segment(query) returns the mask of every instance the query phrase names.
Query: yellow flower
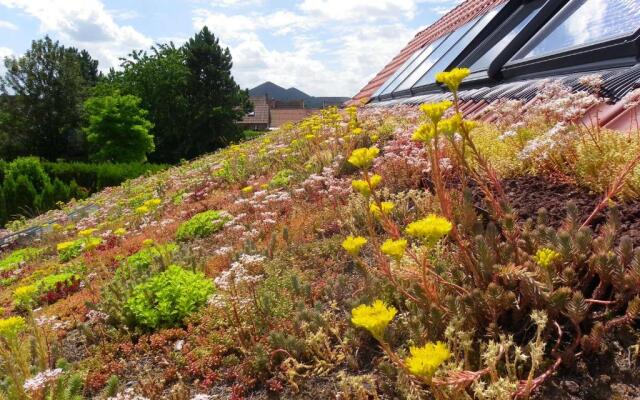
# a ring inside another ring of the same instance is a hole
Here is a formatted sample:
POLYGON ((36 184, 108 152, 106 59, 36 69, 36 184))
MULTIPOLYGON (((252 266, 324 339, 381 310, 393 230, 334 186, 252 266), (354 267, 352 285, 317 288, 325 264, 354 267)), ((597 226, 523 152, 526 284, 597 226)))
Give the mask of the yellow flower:
POLYGON ((412 140, 420 142, 427 143, 431 141, 436 136, 436 132, 432 124, 421 124, 412 135, 412 140))
POLYGON ((552 249, 548 248, 542 248, 537 251, 534 257, 536 263, 545 268, 551 267, 557 260, 561 258, 560 254, 552 249))
POLYGON ((55 232, 59 232, 63 230, 64 229, 61 224, 57 223, 55 223, 51 225, 52 230, 55 232))
POLYGON ((383 214, 385 216, 389 215, 394 208, 394 204, 391 202, 386 201, 388 202, 381 202, 380 206, 379 206, 375 203, 371 203, 370 206, 370 212, 377 218, 382 218, 383 214))
POLYGON ((446 136, 451 137, 457 132, 459 131, 462 120, 460 116, 457 114, 449 118, 442 120, 438 123, 438 132, 446 136))
POLYGON ((24 318, 18 316, 15 316, 4 319, 0 319, 0 337, 7 339, 13 339, 23 331, 26 327, 26 322, 24 318))
POLYGON ((64 242, 58 243, 56 247, 58 252, 64 251, 70 248, 75 245, 75 242, 73 241, 68 241, 64 242))
POLYGON ((92 238, 88 238, 84 244, 84 248, 88 251, 92 250, 96 248, 102 243, 102 239, 101 238, 91 237, 92 238))
POLYGON ((77 234, 81 237, 85 237, 84 238, 92 236, 97 230, 98 229, 92 228, 88 229, 82 230, 77 234))
POLYGON ((451 353, 446 344, 441 342, 433 343, 430 342, 421 347, 410 346, 410 356, 405 359, 405 362, 410 373, 422 377, 430 379, 441 365, 451 357, 451 353))
POLYGON ((354 128, 352 132, 352 133, 354 133, 352 134, 357 136, 362 134, 363 133, 363 129, 361 128, 354 128))
POLYGON ((148 207, 143 205, 143 206, 138 207, 135 209, 135 213, 139 215, 144 215, 148 213, 150 211, 148 207))
POLYGON ((388 239, 381 245, 380 249, 382 253, 399 261, 403 256, 405 252, 408 243, 406 239, 402 239, 396 240, 388 239))
POLYGON ((242 193, 247 194, 249 194, 253 192, 254 191, 254 187, 252 186, 247 186, 241 189, 242 193))
POLYGON ((452 228, 451 222, 444 218, 431 214, 425 218, 414 222, 408 225, 405 231, 409 235, 423 240, 427 244, 434 244, 439 240, 450 232, 452 228))
POLYGON ((145 247, 149 247, 153 246, 155 242, 154 241, 153 239, 145 239, 143 242, 143 246, 145 247))
POLYGON ((161 203, 161 199, 155 198, 153 199, 152 199, 145 201, 143 205, 147 207, 148 208, 154 208, 160 205, 161 203))
POLYGON ((375 174, 369 177, 369 182, 362 180, 353 180, 352 185, 353 189, 361 194, 366 197, 370 196, 373 190, 374 190, 379 186, 382 181, 382 176, 375 174))
POLYGON ((342 247, 353 256, 357 256, 360 252, 362 248, 367 243, 367 239, 363 237, 358 236, 358 237, 349 236, 342 242, 342 247))
POLYGON ((467 68, 455 68, 449 72, 441 72, 436 75, 436 82, 446 85, 452 92, 457 92, 458 89, 463 80, 470 74, 470 70, 467 68))
POLYGON ((122 236, 126 235, 127 232, 125 228, 117 228, 114 232, 115 235, 118 236, 122 236))
POLYGON ((428 104, 424 104, 420 106, 420 110, 436 125, 442 118, 444 114, 447 110, 453 106, 453 102, 446 100, 441 102, 428 104))
POLYGON ((378 156, 380 150, 376 147, 371 147, 369 148, 361 148, 354 150, 348 160, 348 162, 357 167, 363 169, 368 169, 373 164, 373 160, 378 156))
POLYGON ((305 134, 305 139, 310 140, 314 139, 316 136, 313 134, 307 134, 306 136, 305 134))
POLYGON ((38 293, 38 289, 36 285, 32 284, 33 285, 28 285, 19 287, 14 290, 13 295, 14 303, 19 306, 26 306, 30 304, 36 297, 38 293))
POLYGON ((370 332, 377 340, 381 341, 383 340, 384 332, 388 325, 393 319, 397 313, 397 310, 391 306, 387 306, 382 300, 376 300, 371 306, 365 305, 360 305, 352 310, 352 317, 351 321, 355 326, 363 328, 370 332))
POLYGON ((370 136, 372 142, 377 142, 379 139, 379 135, 375 134, 373 134, 372 136, 371 134, 371 138, 370 136))

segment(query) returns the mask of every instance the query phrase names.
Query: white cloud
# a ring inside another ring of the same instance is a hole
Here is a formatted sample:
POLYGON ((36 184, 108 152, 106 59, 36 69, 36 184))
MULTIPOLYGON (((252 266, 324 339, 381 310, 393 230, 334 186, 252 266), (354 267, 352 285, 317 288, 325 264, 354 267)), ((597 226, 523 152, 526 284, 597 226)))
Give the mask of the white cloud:
POLYGON ((442 0, 303 0, 299 5, 286 11, 278 10, 262 13, 254 11, 250 14, 235 14, 218 9, 200 8, 194 11, 193 23, 196 30, 206 25, 220 38, 222 43, 230 48, 234 63, 234 75, 242 87, 252 87, 269 80, 286 87, 293 86, 314 95, 352 96, 404 47, 417 30, 408 27, 407 22, 415 18, 420 3, 426 2, 432 5, 442 5, 442 0), (266 34, 274 36, 285 36, 293 45, 288 50, 277 50, 268 45, 266 34))
POLYGON ((71 45, 86 49, 99 60, 101 69, 107 69, 118 65, 120 57, 124 56, 134 49, 145 48, 152 44, 152 40, 143 35, 132 27, 116 23, 113 16, 99 0, 0 0, 0 4, 10 8, 16 8, 37 19, 40 23, 40 30, 44 33, 52 34, 64 44, 71 45))
POLYGON ((0 76, 5 74, 6 69, 4 65, 4 61, 6 57, 11 57, 15 54, 12 49, 5 47, 0 47, 0 76))
POLYGON ((0 21, 0 29, 17 30, 18 30, 18 27, 13 23, 9 21, 1 20, 0 21))

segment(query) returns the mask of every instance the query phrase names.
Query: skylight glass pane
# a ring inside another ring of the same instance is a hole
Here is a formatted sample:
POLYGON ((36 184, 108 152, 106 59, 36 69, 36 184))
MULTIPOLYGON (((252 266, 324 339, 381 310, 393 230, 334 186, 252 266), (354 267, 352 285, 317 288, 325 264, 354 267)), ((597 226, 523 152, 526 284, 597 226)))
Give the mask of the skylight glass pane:
POLYGON ((390 93, 392 89, 396 87, 398 83, 405 79, 408 74, 414 69, 417 64, 421 62, 442 42, 443 38, 442 37, 429 45, 415 51, 413 55, 394 73, 374 95, 374 97, 384 94, 390 93))
POLYGON ((578 46, 588 45, 596 42, 632 34, 640 27, 640 2, 636 0, 575 0, 565 7, 558 18, 554 19, 541 35, 537 36, 520 51, 513 59, 517 60, 538 57, 566 50, 578 46))
POLYGON ((412 71, 410 75, 405 79, 402 82, 394 91, 400 91, 410 89, 413 85, 425 72, 429 70, 438 59, 455 43, 467 32, 477 21, 477 19, 462 26, 448 36, 439 47, 438 47, 412 71))
MULTIPOLYGON (((472 72, 482 71, 487 70, 496 57, 504 50, 506 46, 512 42, 515 38, 531 21, 538 13, 542 7, 544 3, 538 3, 534 6, 525 6, 521 8, 515 18, 521 21, 514 27, 469 67, 472 72)), ((508 21, 508 24, 512 25, 515 21, 508 21)))
POLYGON ((428 57, 438 48, 445 38, 440 38, 434 42, 429 45, 425 47, 420 51, 418 51, 418 57, 414 58, 409 65, 396 76, 392 81, 390 79, 389 83, 382 92, 381 94, 387 94, 393 92, 399 84, 405 80, 409 74, 413 72, 417 66, 424 62, 427 57, 428 57))
POLYGON ((452 45, 447 53, 445 54, 434 64, 431 67, 412 87, 417 87, 435 83, 435 75, 447 69, 453 61, 464 49, 487 25, 496 15, 502 7, 496 7, 480 18, 480 19, 476 24, 472 26, 458 42, 452 45))

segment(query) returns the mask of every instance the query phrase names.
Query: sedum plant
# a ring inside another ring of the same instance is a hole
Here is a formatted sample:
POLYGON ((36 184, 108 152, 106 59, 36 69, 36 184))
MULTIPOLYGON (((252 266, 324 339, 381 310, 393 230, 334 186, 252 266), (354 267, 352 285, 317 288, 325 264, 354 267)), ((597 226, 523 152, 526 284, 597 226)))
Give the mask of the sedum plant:
POLYGON ((181 241, 207 237, 220 230, 229 219, 229 217, 220 211, 209 210, 195 215, 189 220, 180 225, 176 234, 176 239, 181 241))
MULTIPOLYGON (((353 180, 353 188, 369 205, 365 221, 367 236, 348 236, 342 246, 375 281, 391 287, 401 300, 392 306, 378 300, 371 305, 362 305, 352 309, 352 324, 367 330, 378 342, 388 358, 416 385, 426 387, 437 399, 474 397, 481 399, 527 398, 562 365, 573 365, 576 359, 601 350, 606 344, 606 338, 622 327, 633 323, 640 313, 640 249, 635 249, 630 238, 618 238, 619 218, 613 210, 606 225, 597 233, 589 228, 591 220, 606 207, 616 188, 612 188, 586 221, 580 221, 575 206, 568 205, 568 218, 560 228, 549 227, 544 211, 536 221, 519 222, 507 202, 496 171, 473 141, 474 123, 464 120, 456 92, 469 70, 456 69, 438 75, 437 80, 451 90, 453 100, 420 106, 423 121, 413 135, 414 140, 423 144, 430 166, 430 176, 440 211, 412 222, 396 221, 392 212, 393 204, 385 204, 379 190, 383 179, 370 171, 379 152, 376 147, 355 149, 348 161, 360 170, 360 179, 353 180), (416 338, 427 343, 395 344, 387 339, 385 331, 396 315, 417 312, 430 328, 416 338), (471 182, 480 190, 489 212, 479 215, 466 186, 471 182), (453 191, 449 178, 463 185, 463 195, 453 191), (444 157, 453 167, 444 171, 444 157), (480 354, 472 348, 484 349, 480 354)), ((624 175, 617 178, 617 187, 623 187, 624 175)))
POLYGON ((180 326, 185 318, 203 306, 214 290, 213 283, 201 274, 188 271, 176 265, 171 265, 167 270, 152 277, 145 282, 135 287, 131 295, 127 300, 124 306, 125 311, 136 325, 149 329, 167 328, 180 326))

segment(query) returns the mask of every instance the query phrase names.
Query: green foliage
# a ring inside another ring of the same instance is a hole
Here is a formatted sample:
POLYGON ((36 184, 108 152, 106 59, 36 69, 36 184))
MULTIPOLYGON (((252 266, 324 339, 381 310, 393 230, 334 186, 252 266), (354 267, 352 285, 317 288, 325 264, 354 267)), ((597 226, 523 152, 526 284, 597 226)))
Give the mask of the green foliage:
POLYGON ((124 95, 116 94, 89 98, 84 104, 88 115, 88 125, 85 129, 88 141, 94 149, 93 159, 102 162, 142 162, 146 160, 146 155, 154 150, 153 136, 148 133, 154 125, 146 119, 148 112, 140 107, 141 99, 131 95, 124 95))
POLYGON ((230 219, 219 211, 210 210, 195 215, 189 220, 181 224, 176 233, 176 239, 181 241, 206 237, 220 230, 225 223, 230 219))
POLYGON ((83 137, 80 129, 82 118, 82 103, 87 96, 89 88, 97 81, 97 61, 92 60, 88 53, 65 47, 47 37, 41 40, 33 41, 29 50, 20 58, 9 58, 5 60, 6 73, 0 80, 0 90, 2 94, 12 98, 3 107, 6 116, 1 121, 0 131, 6 132, 6 141, 0 144, 0 152, 4 158, 12 158, 22 155, 36 155, 51 160, 80 157, 84 155, 83 137))
POLYGON ((136 325, 151 329, 175 327, 181 325, 184 318, 197 310, 206 303, 208 297, 214 290, 212 282, 203 275, 187 271, 177 265, 172 265, 165 271, 151 278, 147 281, 135 287, 130 298, 126 300, 125 309, 136 325))
POLYGON ((243 131, 242 135, 245 140, 251 140, 261 136, 264 135, 264 132, 250 130, 246 130, 244 131, 243 131))
POLYGON ((42 250, 35 248, 30 247, 14 251, 7 256, 0 260, 0 272, 10 271, 19 267, 21 264, 32 260, 42 253, 42 250))
POLYGON ((62 182, 70 182, 74 181, 82 187, 87 188, 92 192, 99 191, 107 187, 116 186, 129 179, 133 179, 146 174, 159 172, 167 167, 166 165, 151 164, 143 163, 122 163, 118 164, 110 163, 87 163, 75 162, 71 163, 61 162, 44 162, 43 165, 45 170, 50 177, 54 179, 58 179, 62 182))
POLYGON ((153 276, 163 271, 171 264, 178 249, 178 246, 174 244, 168 244, 163 246, 154 246, 143 249, 124 260, 116 271, 115 275, 102 292, 100 305, 100 309, 109 315, 112 321, 118 324, 128 324, 133 325, 134 321, 129 319, 130 316, 125 313, 124 306, 127 300, 132 294, 135 287, 143 283, 153 276))
POLYGON ((273 177, 269 183, 269 188, 278 188, 288 186, 292 179, 295 173, 289 169, 285 169, 277 172, 275 176, 273 177))

